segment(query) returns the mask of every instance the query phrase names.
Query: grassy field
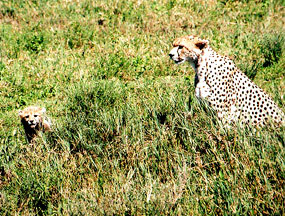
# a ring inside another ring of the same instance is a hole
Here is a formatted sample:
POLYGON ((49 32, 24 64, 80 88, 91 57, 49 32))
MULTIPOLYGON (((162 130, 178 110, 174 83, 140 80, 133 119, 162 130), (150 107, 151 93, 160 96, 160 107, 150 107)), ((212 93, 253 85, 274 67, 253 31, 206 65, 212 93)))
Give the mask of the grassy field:
POLYGON ((154 1, 138 0, 100 0, 96 1, 86 0, 23 0, 19 1, 1 0, 0 5, 0 207, 0 215, 218 215, 283 215, 285 207, 284 190, 285 186, 284 159, 284 128, 233 128, 229 130, 223 127, 211 112, 204 109, 194 97, 194 72, 189 65, 176 66, 167 56, 175 37, 191 34, 210 40, 211 45, 218 53, 232 57, 237 65, 257 84, 270 94, 276 103, 284 110, 285 74, 285 44, 284 2, 280 0, 207 1, 197 0, 158 0, 154 1), (17 111, 29 105, 45 106, 54 124, 53 133, 47 133, 33 145, 27 144, 17 111))

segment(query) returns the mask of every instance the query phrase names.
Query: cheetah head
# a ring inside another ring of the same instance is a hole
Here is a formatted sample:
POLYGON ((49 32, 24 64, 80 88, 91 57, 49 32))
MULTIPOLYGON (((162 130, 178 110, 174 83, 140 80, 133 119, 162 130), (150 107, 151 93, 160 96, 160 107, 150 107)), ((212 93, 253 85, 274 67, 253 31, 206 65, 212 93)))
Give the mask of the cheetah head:
POLYGON ((180 64, 186 61, 187 61, 195 68, 198 62, 198 59, 204 48, 208 47, 209 41, 207 40, 203 40, 195 36, 190 35, 192 36, 186 36, 178 38, 173 42, 173 46, 174 48, 170 51, 169 55, 172 60, 177 64, 180 64))
POLYGON ((28 107, 23 110, 19 110, 19 115, 21 119, 21 121, 25 129, 34 129, 38 130, 42 127, 41 126, 43 120, 42 117, 46 110, 45 108, 35 107, 36 106, 32 106, 28 107))

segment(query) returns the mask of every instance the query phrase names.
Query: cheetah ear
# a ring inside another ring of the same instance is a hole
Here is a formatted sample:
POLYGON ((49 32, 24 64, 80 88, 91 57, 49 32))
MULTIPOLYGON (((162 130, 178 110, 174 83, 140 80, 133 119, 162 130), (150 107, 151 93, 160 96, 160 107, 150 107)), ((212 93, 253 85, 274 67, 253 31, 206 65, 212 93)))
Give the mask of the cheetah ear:
POLYGON ((44 108, 41 109, 42 114, 44 114, 46 111, 46 109, 44 108))
POLYGON ((209 43, 209 41, 207 40, 200 40, 196 42, 195 45, 201 50, 207 47, 209 43))
POLYGON ((18 112, 19 117, 22 118, 23 116, 23 112, 24 111, 20 110, 18 112))

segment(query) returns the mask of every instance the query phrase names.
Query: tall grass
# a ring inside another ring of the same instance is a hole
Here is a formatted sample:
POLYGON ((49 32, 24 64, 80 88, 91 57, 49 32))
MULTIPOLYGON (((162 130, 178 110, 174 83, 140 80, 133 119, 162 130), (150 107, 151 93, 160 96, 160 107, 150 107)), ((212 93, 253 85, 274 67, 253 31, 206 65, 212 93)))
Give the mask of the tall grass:
POLYGON ((237 65, 260 86, 268 92, 281 108, 284 103, 284 25, 281 18, 284 14, 283 1, 184 1, 180 0, 140 1, 59 1, 4 1, 0 2, 0 164, 0 215, 58 215, 84 214, 89 215, 234 215, 282 215, 284 210, 284 128, 240 128, 236 126, 230 129, 224 127, 207 106, 199 103, 194 96, 194 73, 189 65, 176 66, 167 57, 173 39, 181 35, 194 34, 209 39, 212 47, 219 53, 233 57, 237 65), (53 132, 44 134, 35 145, 28 145, 16 111, 28 105, 46 106, 48 116, 53 120, 53 132))

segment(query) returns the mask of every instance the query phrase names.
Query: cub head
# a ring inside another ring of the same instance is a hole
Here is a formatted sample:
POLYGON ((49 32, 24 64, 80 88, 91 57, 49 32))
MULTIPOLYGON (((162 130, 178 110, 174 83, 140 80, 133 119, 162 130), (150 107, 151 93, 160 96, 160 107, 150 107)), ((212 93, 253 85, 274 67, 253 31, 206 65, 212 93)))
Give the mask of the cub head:
POLYGON ((178 38, 174 40, 173 45, 174 48, 170 51, 169 55, 172 60, 177 64, 180 64, 186 61, 188 61, 193 67, 197 64, 199 56, 204 48, 208 47, 209 42, 210 41, 201 39, 195 36, 189 35, 191 36, 186 36, 178 38))
POLYGON ((45 108, 42 108, 34 106, 29 106, 31 107, 28 107, 23 110, 19 110, 19 115, 21 119, 21 121, 25 129, 35 129, 39 130, 41 128, 43 119, 42 118, 42 117, 46 110, 45 108))

